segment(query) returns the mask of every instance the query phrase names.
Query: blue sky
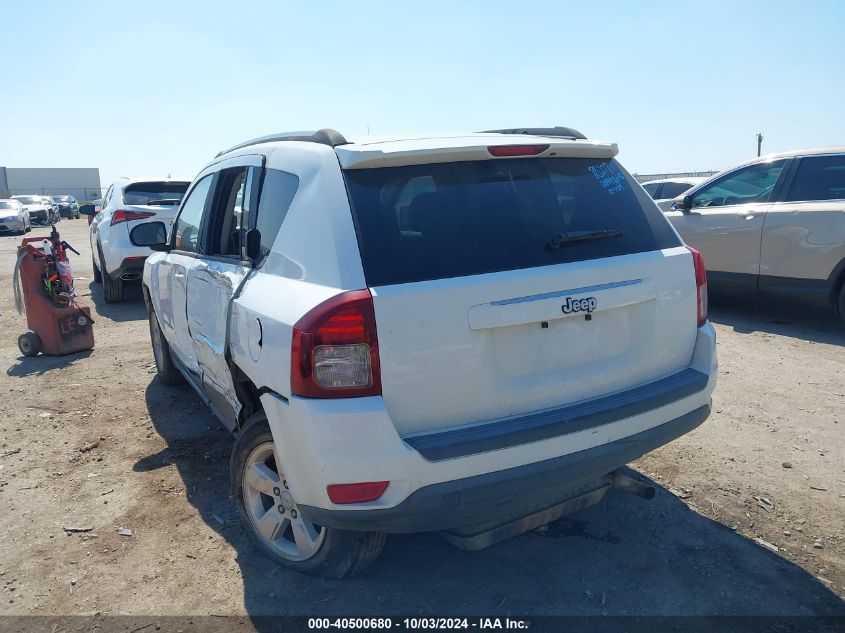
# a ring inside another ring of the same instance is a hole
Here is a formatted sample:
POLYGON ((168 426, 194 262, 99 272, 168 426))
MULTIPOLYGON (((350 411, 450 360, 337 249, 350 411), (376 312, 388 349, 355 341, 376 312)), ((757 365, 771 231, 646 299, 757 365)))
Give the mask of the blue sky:
POLYGON ((428 1, 422 2, 207 2, 171 1, 51 2, 4 0, 2 39, 3 96, 0 100, 0 166, 98 166, 104 185, 120 175, 194 175, 220 148, 275 131, 333 127, 347 135, 426 131, 457 131, 533 125, 570 125, 592 137, 619 142, 621 159, 630 171, 644 173, 724 168, 755 155, 757 131, 764 133, 764 152, 845 143, 845 36, 845 2, 838 0, 801 2, 568 2, 428 1))

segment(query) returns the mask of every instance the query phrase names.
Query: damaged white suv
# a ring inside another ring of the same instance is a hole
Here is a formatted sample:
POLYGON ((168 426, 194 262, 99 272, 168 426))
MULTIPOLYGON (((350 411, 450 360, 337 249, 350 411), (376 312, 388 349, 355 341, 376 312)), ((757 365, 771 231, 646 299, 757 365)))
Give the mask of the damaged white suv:
POLYGON ((359 573, 379 556, 386 533, 437 531, 464 549, 477 549, 599 501, 611 485, 647 495, 654 492, 615 469, 696 427, 708 417, 716 377, 715 334, 707 319, 706 277, 700 255, 685 245, 642 188, 615 160, 616 145, 589 140, 568 127, 425 136, 352 143, 333 130, 264 137, 222 152, 193 180, 169 236, 164 224, 151 222, 132 229, 133 243, 159 250, 146 260, 142 279, 160 381, 169 384, 186 379, 236 437, 231 463, 234 496, 248 531, 269 556, 299 571, 336 578, 359 573))

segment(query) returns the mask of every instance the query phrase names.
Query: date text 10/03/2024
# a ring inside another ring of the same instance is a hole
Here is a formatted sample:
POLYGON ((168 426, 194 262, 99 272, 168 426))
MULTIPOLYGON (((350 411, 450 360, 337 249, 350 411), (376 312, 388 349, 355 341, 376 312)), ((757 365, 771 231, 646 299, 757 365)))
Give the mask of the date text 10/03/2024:
POLYGON ((387 618, 309 618, 307 624, 310 630, 347 629, 354 630, 358 629, 387 630, 395 628, 410 630, 441 630, 445 629, 482 630, 525 630, 529 628, 529 622, 525 620, 508 618, 453 618, 416 617, 399 619, 387 618))

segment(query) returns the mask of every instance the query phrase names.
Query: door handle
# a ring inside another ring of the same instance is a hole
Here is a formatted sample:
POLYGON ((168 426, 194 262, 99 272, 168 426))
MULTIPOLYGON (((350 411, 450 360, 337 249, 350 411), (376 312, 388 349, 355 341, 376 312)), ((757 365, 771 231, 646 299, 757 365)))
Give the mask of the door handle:
POLYGON ((745 210, 739 211, 738 210, 737 215, 746 219, 752 219, 757 216, 758 211, 753 209, 749 210, 745 210))
POLYGON ((178 273, 174 273, 174 277, 178 279, 184 279, 185 275, 184 273, 180 273, 176 272, 178 273))

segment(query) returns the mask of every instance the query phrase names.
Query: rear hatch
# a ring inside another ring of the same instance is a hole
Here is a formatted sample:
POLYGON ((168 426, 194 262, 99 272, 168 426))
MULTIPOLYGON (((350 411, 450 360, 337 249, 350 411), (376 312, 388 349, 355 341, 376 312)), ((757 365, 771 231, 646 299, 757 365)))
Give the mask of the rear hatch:
POLYGON ((169 181, 153 181, 135 182, 127 185, 123 191, 123 205, 119 210, 115 211, 112 217, 112 224, 124 223, 128 232, 140 223, 155 221, 161 221, 167 226, 168 235, 182 199, 190 183, 183 181, 169 181))
POLYGON ((576 402, 636 386, 679 371, 689 364, 698 326, 693 258, 652 202, 612 158, 615 148, 602 158, 590 147, 586 158, 575 149, 511 150, 511 157, 345 169, 365 275, 372 292, 377 324, 383 396, 392 420, 402 436, 503 418, 576 402), (513 157, 514 151, 539 155, 513 157))

